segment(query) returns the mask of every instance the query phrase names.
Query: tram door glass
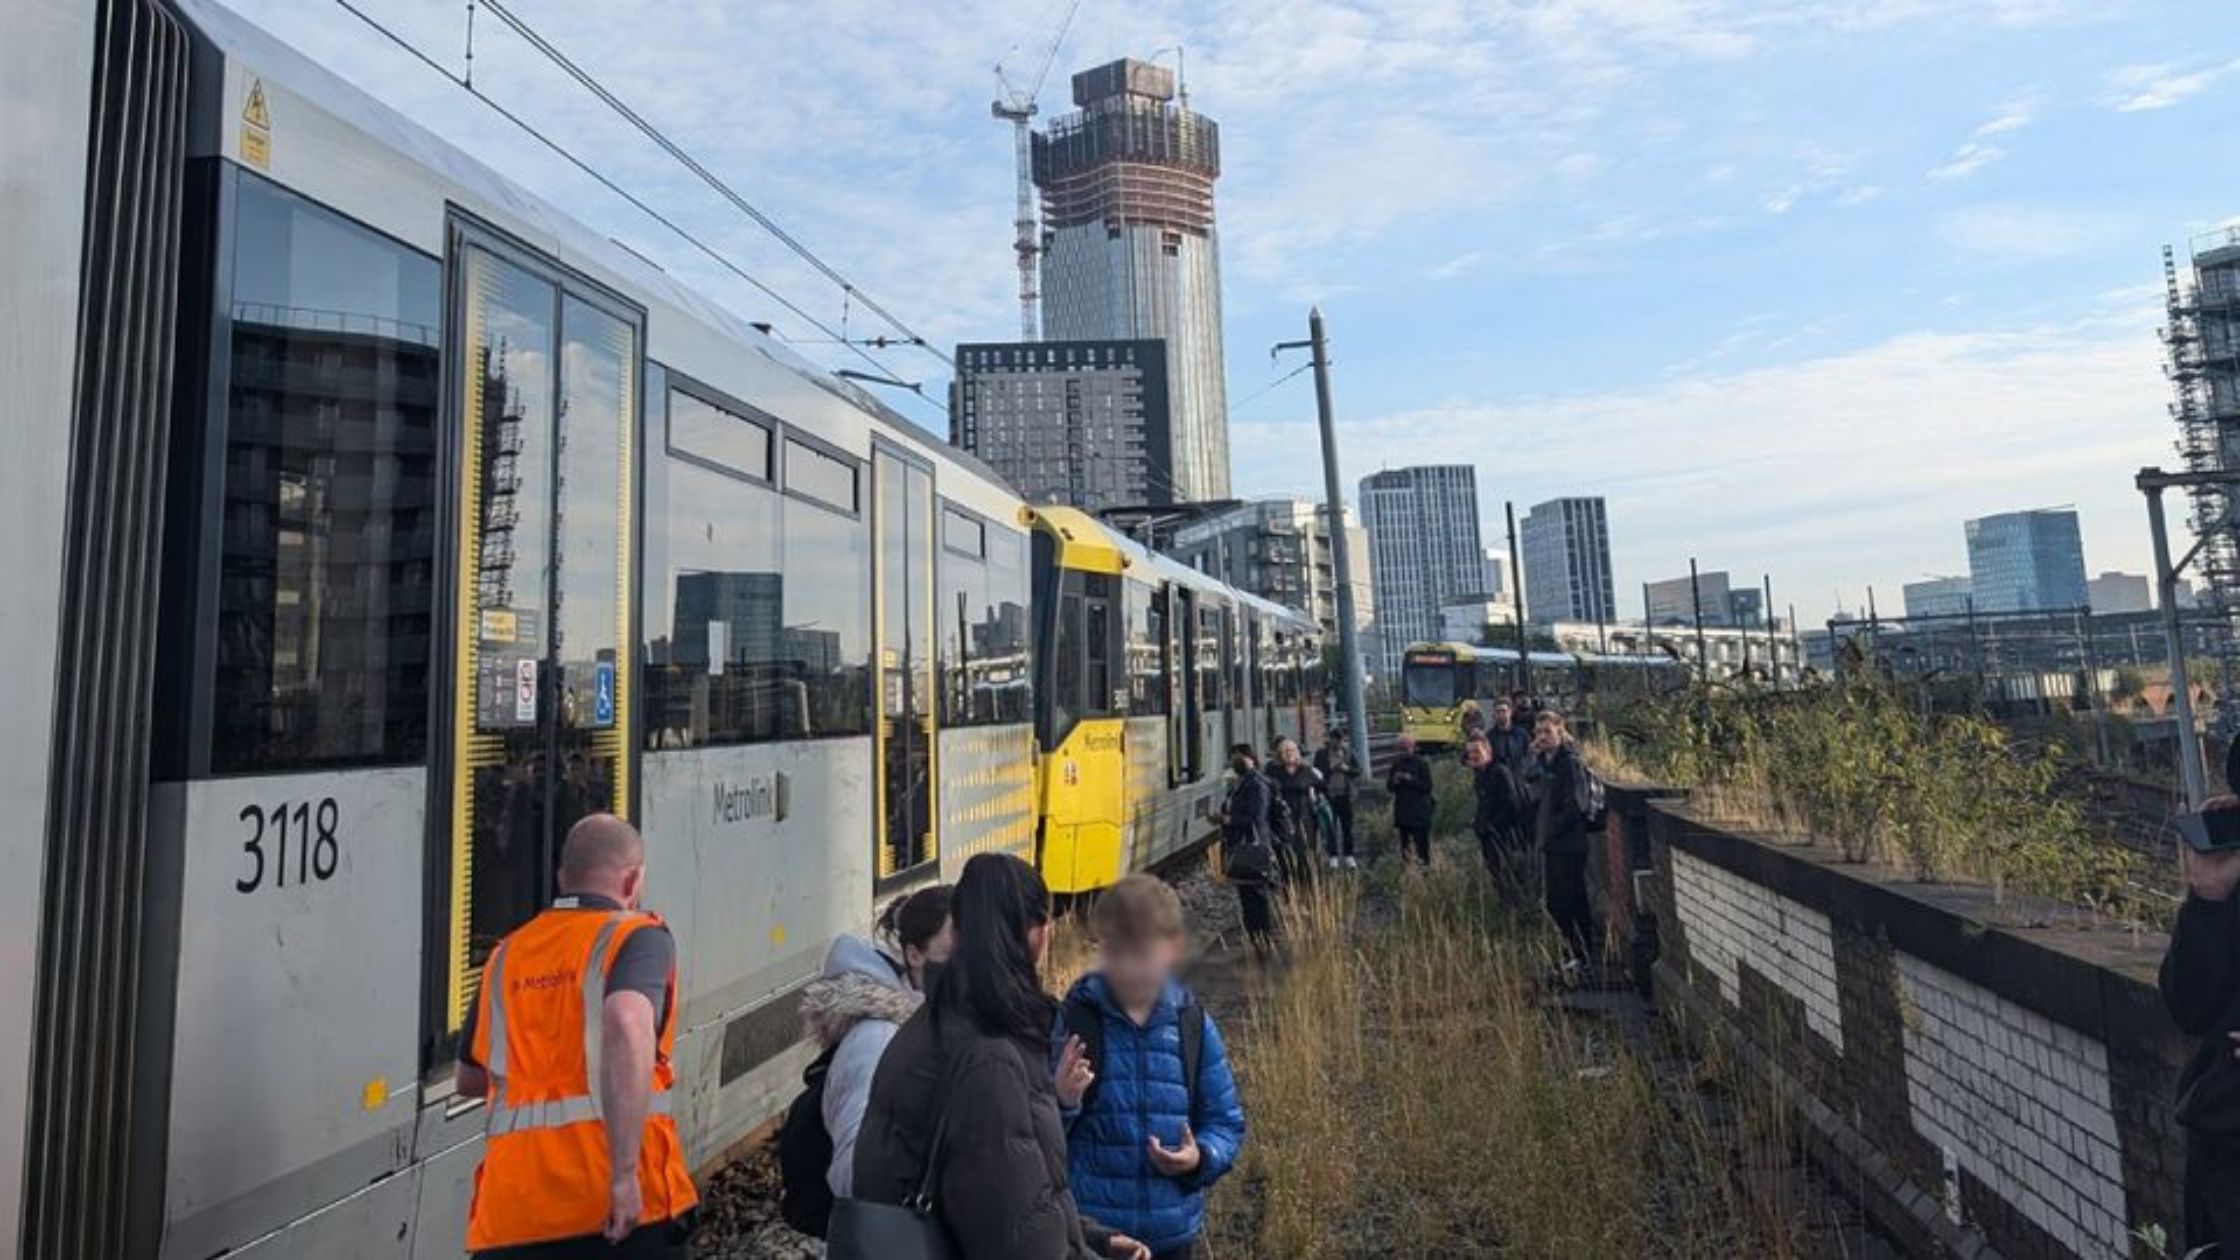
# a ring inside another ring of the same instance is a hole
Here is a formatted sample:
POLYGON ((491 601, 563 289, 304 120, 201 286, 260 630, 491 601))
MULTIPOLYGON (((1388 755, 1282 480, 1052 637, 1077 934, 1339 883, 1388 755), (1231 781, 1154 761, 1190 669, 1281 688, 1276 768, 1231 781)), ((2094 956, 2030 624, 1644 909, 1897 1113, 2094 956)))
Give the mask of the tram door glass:
POLYGON ((881 451, 874 458, 874 527, 877 538, 876 610, 879 699, 878 748, 880 833, 877 857, 877 877, 887 880, 910 872, 935 860, 935 721, 934 648, 937 612, 933 579, 935 524, 932 476, 926 469, 881 451))
POLYGON ((489 951, 504 934, 531 918, 550 895, 560 842, 575 821, 598 810, 630 813, 632 667, 628 591, 633 578, 634 429, 639 387, 639 326, 636 319, 578 294, 558 278, 469 241, 460 245, 460 548, 451 723, 455 775, 449 789, 448 1030, 457 1032, 489 951))
POLYGON ((1170 701, 1170 786, 1196 781, 1201 776, 1201 699, 1196 666, 1198 611, 1194 593, 1185 587, 1169 585, 1163 593, 1170 603, 1166 620, 1165 663, 1170 701))

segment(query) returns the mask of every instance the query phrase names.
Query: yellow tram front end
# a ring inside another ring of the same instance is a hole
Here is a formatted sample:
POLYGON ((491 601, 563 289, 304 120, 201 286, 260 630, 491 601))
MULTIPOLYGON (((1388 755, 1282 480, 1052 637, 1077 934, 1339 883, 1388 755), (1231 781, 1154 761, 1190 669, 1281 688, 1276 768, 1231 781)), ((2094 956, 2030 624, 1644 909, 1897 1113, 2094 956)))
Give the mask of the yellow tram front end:
POLYGON ((1459 745, 1466 706, 1475 704, 1475 653, 1466 645, 1454 643, 1416 643, 1403 652, 1399 690, 1401 733, 1412 735, 1423 749, 1440 749, 1459 745))
POLYGON ((1128 682, 1118 647, 1128 556, 1119 540, 1087 514, 1071 508, 1035 507, 1024 512, 1031 532, 1035 650, 1036 803, 1039 822, 1038 860, 1046 882, 1054 893, 1077 893, 1109 886, 1126 872, 1129 811, 1128 682))

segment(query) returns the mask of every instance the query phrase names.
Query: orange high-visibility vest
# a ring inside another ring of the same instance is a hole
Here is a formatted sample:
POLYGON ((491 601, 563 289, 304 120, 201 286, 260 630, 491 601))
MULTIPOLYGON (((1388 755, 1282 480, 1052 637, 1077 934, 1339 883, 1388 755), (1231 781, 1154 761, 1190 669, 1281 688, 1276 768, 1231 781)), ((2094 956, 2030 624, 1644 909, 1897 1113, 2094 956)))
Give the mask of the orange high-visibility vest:
MULTIPOLYGON (((611 1164, 598 1089, 608 971, 629 934, 661 923, 650 913, 553 907, 504 939, 487 959, 471 1053, 490 1078, 484 1156, 476 1174, 465 1244, 474 1251, 597 1234, 605 1223, 611 1164)), ((672 963, 653 1072, 652 1095, 638 1162, 643 1224, 672 1219, 698 1203, 670 1107, 677 981, 672 963)))

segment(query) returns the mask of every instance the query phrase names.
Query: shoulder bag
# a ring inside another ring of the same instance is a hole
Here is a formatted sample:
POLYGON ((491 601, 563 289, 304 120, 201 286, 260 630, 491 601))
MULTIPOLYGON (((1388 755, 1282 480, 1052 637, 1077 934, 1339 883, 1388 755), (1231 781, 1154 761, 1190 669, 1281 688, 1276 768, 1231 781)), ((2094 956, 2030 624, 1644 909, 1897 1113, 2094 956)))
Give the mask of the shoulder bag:
POLYGON ((955 1260, 955 1250, 938 1214, 938 1191, 941 1165, 944 1159, 949 1108, 943 1102, 918 1188, 900 1204, 874 1202, 852 1197, 836 1200, 831 1213, 825 1253, 829 1260, 955 1260))

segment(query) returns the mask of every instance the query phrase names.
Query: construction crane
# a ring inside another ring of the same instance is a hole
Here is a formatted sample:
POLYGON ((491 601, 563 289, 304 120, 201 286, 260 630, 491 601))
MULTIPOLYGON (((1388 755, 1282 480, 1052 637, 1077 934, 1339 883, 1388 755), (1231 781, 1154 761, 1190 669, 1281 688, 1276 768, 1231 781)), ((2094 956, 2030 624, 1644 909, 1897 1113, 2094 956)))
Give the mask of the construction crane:
POLYGON ((1016 174, 1015 252, 1018 271, 1022 341, 1038 340, 1038 307, 1037 262, 1041 249, 1032 174, 1031 121, 1038 111, 1037 98, 1082 2, 1070 0, 1063 16, 1034 76, 1023 91, 1014 86, 1000 61, 994 67, 998 93, 990 108, 994 118, 1012 123, 1015 132, 1016 174))

